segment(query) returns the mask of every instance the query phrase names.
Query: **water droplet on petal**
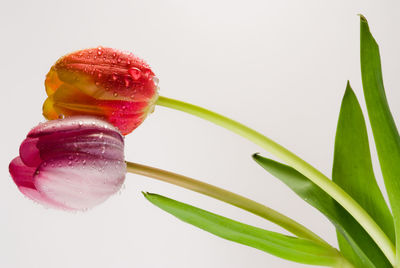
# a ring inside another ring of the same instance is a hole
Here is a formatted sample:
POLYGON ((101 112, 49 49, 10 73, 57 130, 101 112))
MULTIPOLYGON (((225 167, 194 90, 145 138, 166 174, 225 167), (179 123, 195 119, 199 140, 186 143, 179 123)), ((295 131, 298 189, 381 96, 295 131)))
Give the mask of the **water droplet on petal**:
POLYGON ((155 76, 152 78, 155 85, 157 87, 159 83, 159 79, 155 76))
POLYGON ((117 91, 116 93, 115 91, 113 94, 114 97, 117 97, 118 95, 117 91))
POLYGON ((114 81, 118 80, 116 79, 118 78, 116 74, 112 74, 112 80, 114 81))
POLYGON ((125 78, 124 80, 125 84, 125 88, 126 86, 128 88, 130 85, 130 83, 129 79, 125 78))
POLYGON ((102 52, 102 47, 98 47, 97 50, 97 55, 100 55, 98 56, 102 55, 103 51, 102 52))
POLYGON ((132 67, 132 68, 129 69, 128 72, 130 75, 134 80, 138 80, 141 77, 142 73, 140 69, 132 67))
POLYGON ((122 59, 120 58, 118 58, 117 61, 119 63, 121 63, 122 59))

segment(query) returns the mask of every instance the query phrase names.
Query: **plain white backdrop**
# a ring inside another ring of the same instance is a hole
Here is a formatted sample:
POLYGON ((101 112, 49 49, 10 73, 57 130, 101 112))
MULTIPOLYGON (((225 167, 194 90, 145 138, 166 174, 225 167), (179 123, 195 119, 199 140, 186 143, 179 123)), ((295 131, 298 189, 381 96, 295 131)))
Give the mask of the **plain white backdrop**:
MULTIPOLYGON (((331 172, 335 131, 340 104, 348 78, 366 112, 362 94, 359 61, 359 13, 364 14, 369 21, 372 32, 380 45, 386 91, 396 122, 400 126, 400 78, 399 74, 400 48, 399 16, 400 6, 399 1, 269 1, 99 1, 1 1, 0 5, 0 114, 1 118, 0 241, 0 268, 20 268, 141 267, 145 268, 174 267, 210 268, 221 267, 239 268, 248 267, 308 267, 277 258, 260 251, 226 241, 181 222, 150 204, 141 195, 141 191, 155 192, 266 229, 283 232, 281 228, 252 215, 212 199, 143 177, 128 174, 124 189, 105 203, 85 213, 70 213, 46 209, 28 200, 17 190, 8 172, 8 164, 18 153, 19 144, 31 128, 43 121, 41 107, 45 97, 44 78, 51 65, 62 55, 78 49, 102 45, 131 51, 146 60, 160 79, 161 95, 180 99, 204 106, 240 121, 264 133, 298 154, 329 176, 331 172)), ((244 195, 263 203, 299 221, 336 246, 335 230, 326 219, 252 161, 250 154, 261 151, 258 147, 227 131, 196 118, 157 106, 155 112, 133 133, 126 137, 126 159, 191 176, 244 195)))

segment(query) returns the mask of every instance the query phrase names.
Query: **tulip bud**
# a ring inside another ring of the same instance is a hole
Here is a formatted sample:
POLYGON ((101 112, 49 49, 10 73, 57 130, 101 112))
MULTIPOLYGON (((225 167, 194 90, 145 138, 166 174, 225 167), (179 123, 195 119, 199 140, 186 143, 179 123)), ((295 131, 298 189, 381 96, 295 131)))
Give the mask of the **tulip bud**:
POLYGON ((124 161, 124 140, 122 135, 111 125, 103 121, 88 117, 71 117, 64 119, 54 120, 38 125, 30 131, 20 147, 20 156, 13 159, 9 166, 9 171, 15 183, 23 194, 35 201, 49 207, 70 210, 85 210, 105 201, 108 197, 117 192, 121 187, 124 181, 126 172, 126 165, 124 161))
POLYGON ((158 96, 158 80, 145 62, 132 54, 123 52, 110 48, 97 47, 74 52, 59 59, 51 68, 46 77, 45 85, 48 97, 43 106, 43 115, 50 120, 76 115, 89 115, 98 117, 116 126, 124 136, 128 134, 141 124, 148 114, 154 110, 154 106, 158 96))

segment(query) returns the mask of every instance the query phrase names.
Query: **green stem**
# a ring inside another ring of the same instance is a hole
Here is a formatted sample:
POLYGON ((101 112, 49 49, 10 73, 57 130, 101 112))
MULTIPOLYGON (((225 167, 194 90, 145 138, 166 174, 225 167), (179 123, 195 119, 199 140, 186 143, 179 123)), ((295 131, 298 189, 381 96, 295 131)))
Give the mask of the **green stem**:
POLYGON ((194 191, 211 197, 230 204, 245 210, 277 224, 297 236, 311 240, 330 248, 332 247, 316 234, 299 223, 270 208, 245 197, 239 195, 215 186, 178 174, 155 168, 139 164, 128 162, 126 162, 128 172, 154 178, 158 180, 166 182, 194 191))
POLYGON ((238 122, 216 113, 195 105, 172 99, 160 96, 157 101, 158 105, 182 111, 199 117, 221 126, 247 139, 260 146, 291 166, 308 178, 333 198, 347 210, 360 224, 367 232, 380 248, 393 266, 395 262, 395 248, 391 241, 376 223, 362 207, 341 188, 318 170, 293 153, 262 134, 238 122))

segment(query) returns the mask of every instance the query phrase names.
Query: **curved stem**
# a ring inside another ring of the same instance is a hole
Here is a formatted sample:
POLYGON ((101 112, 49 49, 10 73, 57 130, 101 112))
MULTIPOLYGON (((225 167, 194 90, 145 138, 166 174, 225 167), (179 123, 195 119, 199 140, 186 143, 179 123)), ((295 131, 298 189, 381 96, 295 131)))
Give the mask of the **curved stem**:
POLYGON ((230 204, 259 216, 272 222, 282 227, 297 236, 311 240, 323 245, 331 248, 331 246, 321 238, 306 227, 282 214, 270 208, 252 200, 237 194, 209 184, 181 175, 167 171, 139 164, 126 161, 127 167, 127 172, 142 175, 166 182, 194 191, 211 197, 230 204))
POLYGON ((199 117, 221 126, 247 139, 260 146, 291 166, 308 178, 333 198, 347 210, 360 224, 367 232, 376 243, 388 259, 393 266, 395 262, 395 248, 393 244, 387 236, 365 210, 341 188, 318 170, 302 159, 293 153, 262 134, 238 122, 216 113, 198 106, 172 99, 160 96, 157 101, 158 105, 182 111, 199 117))

